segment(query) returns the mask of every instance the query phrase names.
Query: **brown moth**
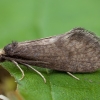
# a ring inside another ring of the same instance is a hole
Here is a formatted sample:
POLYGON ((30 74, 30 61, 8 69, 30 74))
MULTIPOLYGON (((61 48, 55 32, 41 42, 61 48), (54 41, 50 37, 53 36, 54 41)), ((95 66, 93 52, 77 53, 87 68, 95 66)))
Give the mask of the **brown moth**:
MULTIPOLYGON (((30 66, 30 65, 42 67, 60 71, 64 71, 66 72, 77 79, 76 77, 71 74, 71 72, 74 73, 78 73, 93 72, 99 69, 100 67, 100 43, 99 38, 97 38, 94 34, 94 33, 88 31, 82 28, 75 28, 70 31, 64 34, 47 38, 45 38, 37 40, 21 42, 14 42, 4 47, 0 54, 0 62, 5 61, 5 60, 10 61, 14 63, 19 67, 23 74, 23 71, 19 66, 18 64, 22 64, 29 67, 34 68, 30 66)), ((34 69, 37 73, 41 74, 41 73, 34 69)), ((43 77, 42 74, 41 76, 43 77)), ((23 75, 24 77, 24 74, 23 75)))

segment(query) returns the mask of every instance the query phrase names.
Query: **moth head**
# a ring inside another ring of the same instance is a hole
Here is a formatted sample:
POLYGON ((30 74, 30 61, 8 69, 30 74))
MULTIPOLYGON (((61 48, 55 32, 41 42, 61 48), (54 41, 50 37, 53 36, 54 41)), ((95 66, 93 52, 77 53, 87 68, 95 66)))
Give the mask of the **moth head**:
POLYGON ((5 55, 12 55, 14 51, 17 46, 18 43, 16 42, 12 42, 12 43, 7 45, 7 46, 4 47, 5 55))

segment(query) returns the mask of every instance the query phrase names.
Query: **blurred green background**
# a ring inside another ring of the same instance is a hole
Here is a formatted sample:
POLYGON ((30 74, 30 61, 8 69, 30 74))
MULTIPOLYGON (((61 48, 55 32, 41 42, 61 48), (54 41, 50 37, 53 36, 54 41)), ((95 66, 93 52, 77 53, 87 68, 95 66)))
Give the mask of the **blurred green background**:
POLYGON ((0 0, 0 48, 2 48, 9 43, 10 43, 13 41, 20 41, 31 40, 46 37, 59 34, 64 33, 70 30, 75 27, 82 27, 94 32, 99 35, 100 33, 99 24, 100 26, 100 0, 73 0, 75 1, 69 0, 0 0))
MULTIPOLYGON (((21 41, 32 40, 42 38, 59 34, 64 33, 76 27, 82 27, 86 29, 95 32, 99 37, 100 33, 100 27, 99 29, 100 23, 100 0, 73 0, 75 1, 69 0, 0 0, 0 48, 2 48, 13 41, 21 41)), ((96 73, 88 74, 78 74, 78 75, 82 80, 79 81, 75 80, 71 77, 65 73, 63 73, 55 72, 50 74, 46 73, 43 73, 47 80, 47 84, 44 84, 43 81, 40 76, 38 76, 35 72, 28 70, 29 71, 25 71, 25 76, 24 80, 21 81, 18 88, 21 93, 26 100, 33 100, 28 98, 35 98, 34 100, 62 100, 63 97, 63 100, 99 100, 100 98, 100 89, 97 87, 100 87, 100 70, 96 73)), ((18 69, 13 65, 7 64, 5 66, 9 69, 11 73, 18 77, 21 76, 20 70, 18 73, 18 69)))

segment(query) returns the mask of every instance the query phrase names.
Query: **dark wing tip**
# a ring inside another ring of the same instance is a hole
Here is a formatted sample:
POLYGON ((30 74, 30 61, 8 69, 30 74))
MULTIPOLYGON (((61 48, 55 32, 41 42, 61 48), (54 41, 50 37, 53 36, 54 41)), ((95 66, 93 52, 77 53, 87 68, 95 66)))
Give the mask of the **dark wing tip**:
POLYGON ((95 33, 87 30, 85 28, 79 27, 75 27, 77 28, 74 28, 70 31, 74 32, 77 32, 86 34, 90 34, 95 35, 95 33))
POLYGON ((87 29, 80 27, 76 27, 71 30, 82 30, 80 31, 84 30, 83 31, 87 29))
POLYGON ((94 42, 99 42, 100 44, 100 38, 98 37, 97 37, 95 33, 87 30, 86 29, 81 27, 76 27, 78 28, 73 28, 70 32, 74 33, 74 34, 78 33, 79 34, 84 34, 84 35, 89 37, 94 40, 96 41, 94 42))

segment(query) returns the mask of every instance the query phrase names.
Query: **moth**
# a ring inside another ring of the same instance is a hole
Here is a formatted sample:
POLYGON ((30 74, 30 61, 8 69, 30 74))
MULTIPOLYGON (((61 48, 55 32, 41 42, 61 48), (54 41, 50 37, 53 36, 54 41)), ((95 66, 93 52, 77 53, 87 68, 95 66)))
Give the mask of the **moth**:
POLYGON ((79 80, 80 79, 76 77, 71 73, 84 73, 93 72, 97 71, 100 67, 100 41, 98 37, 95 34, 84 29, 79 27, 80 28, 75 28, 68 32, 67 33, 56 36, 54 36, 37 40, 21 42, 14 42, 4 47, 0 52, 0 62, 9 61, 13 62, 21 71, 22 72, 22 76, 21 80, 24 76, 24 73, 22 69, 20 68, 19 64, 21 64, 31 68, 33 70, 37 72, 44 80, 46 83, 46 80, 42 74, 31 66, 36 66, 40 67, 47 68, 55 70, 62 71, 66 72, 73 77, 79 80))

